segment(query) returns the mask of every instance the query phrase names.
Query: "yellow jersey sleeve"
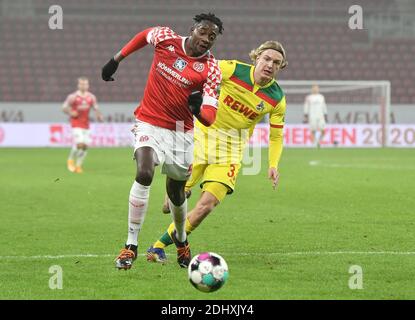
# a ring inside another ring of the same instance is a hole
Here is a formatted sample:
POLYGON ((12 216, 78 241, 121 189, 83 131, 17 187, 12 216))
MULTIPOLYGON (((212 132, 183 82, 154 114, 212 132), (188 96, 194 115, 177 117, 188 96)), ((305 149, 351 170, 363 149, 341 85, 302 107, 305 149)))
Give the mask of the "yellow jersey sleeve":
POLYGON ((269 168, 273 167, 278 169, 278 164, 282 153, 283 145, 283 130, 285 118, 286 104, 286 100, 284 96, 275 108, 271 111, 270 116, 270 124, 269 147, 269 168))
POLYGON ((231 77, 235 70, 237 64, 235 60, 219 60, 219 67, 221 71, 222 75, 222 81, 226 81, 227 80, 231 77))

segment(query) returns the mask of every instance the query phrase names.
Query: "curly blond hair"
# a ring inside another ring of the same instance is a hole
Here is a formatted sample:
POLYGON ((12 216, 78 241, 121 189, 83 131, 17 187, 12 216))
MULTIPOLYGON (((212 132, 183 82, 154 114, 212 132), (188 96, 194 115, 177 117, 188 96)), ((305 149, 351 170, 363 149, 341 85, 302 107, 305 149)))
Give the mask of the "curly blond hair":
POLYGON ((283 60, 280 69, 281 69, 285 68, 288 64, 287 58, 286 55, 285 50, 280 42, 276 41, 269 40, 261 44, 258 48, 254 49, 250 52, 249 56, 254 64, 255 64, 257 58, 266 50, 271 49, 275 50, 280 53, 283 57, 283 60))

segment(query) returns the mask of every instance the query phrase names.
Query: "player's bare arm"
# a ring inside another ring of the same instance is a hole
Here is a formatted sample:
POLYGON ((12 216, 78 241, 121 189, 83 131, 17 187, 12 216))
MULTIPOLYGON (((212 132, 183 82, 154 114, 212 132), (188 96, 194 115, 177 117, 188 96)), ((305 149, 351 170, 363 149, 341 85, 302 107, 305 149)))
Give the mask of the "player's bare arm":
POLYGON ((63 112, 71 117, 76 118, 78 116, 78 112, 76 110, 72 110, 69 103, 69 98, 63 103, 62 108, 62 110, 63 112))
POLYGON ((98 122, 103 122, 104 120, 103 114, 102 114, 96 101, 95 102, 93 106, 93 108, 95 112, 95 117, 98 122))
POLYGON ((277 168, 273 167, 270 167, 268 171, 268 178, 271 180, 273 189, 275 190, 278 184, 279 180, 279 173, 277 168))

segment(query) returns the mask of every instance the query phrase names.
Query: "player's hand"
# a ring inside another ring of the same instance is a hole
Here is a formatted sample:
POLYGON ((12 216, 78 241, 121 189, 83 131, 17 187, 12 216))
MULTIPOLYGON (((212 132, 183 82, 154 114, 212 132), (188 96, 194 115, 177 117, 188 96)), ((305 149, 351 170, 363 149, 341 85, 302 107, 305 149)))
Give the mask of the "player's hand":
POLYGON ((114 81, 114 79, 112 76, 116 71, 118 67, 119 63, 120 62, 115 61, 114 58, 110 58, 112 59, 102 68, 102 79, 105 81, 114 81))
POLYGON ((104 122, 104 118, 102 114, 98 114, 100 115, 97 115, 97 121, 100 122, 104 122))
POLYGON ((197 116, 200 112, 200 110, 203 100, 202 94, 198 91, 195 91, 190 94, 188 98, 188 102, 189 108, 193 115, 197 116))
POLYGON ((270 167, 268 173, 268 178, 271 180, 274 191, 275 190, 278 184, 279 180, 279 173, 277 169, 273 167, 270 167))
POLYGON ((71 110, 69 113, 70 117, 75 118, 78 116, 78 112, 74 110, 71 110))

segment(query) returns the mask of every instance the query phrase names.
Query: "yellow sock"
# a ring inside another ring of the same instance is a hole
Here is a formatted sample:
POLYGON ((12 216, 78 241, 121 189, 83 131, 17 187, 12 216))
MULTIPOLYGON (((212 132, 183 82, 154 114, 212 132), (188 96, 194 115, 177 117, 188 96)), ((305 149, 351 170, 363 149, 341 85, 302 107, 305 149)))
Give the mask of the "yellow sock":
POLYGON ((188 236, 193 230, 194 232, 195 227, 192 226, 188 218, 187 217, 185 225, 185 229, 188 236))
MULTIPOLYGON (((174 229, 174 223, 171 223, 168 228, 166 232, 154 243, 153 247, 163 249, 169 245, 173 243, 170 236, 173 233, 174 229)), ((190 223, 189 219, 187 217, 185 225, 186 234, 188 235, 195 229, 190 223)))

